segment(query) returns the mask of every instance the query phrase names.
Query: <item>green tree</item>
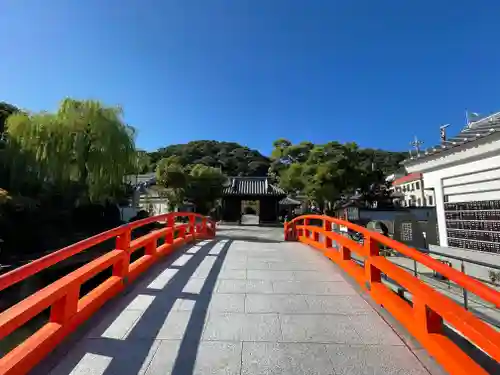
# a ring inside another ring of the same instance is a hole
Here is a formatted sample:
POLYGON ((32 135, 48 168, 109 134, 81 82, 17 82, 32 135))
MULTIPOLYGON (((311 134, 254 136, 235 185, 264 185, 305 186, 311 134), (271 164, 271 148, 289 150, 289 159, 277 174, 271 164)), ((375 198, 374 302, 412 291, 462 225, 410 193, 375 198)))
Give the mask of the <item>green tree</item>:
POLYGON ((65 99, 56 113, 16 114, 10 116, 7 121, 10 149, 19 151, 11 159, 13 170, 13 182, 18 185, 26 179, 31 181, 35 178, 45 183, 58 185, 63 188, 76 181, 81 191, 81 198, 95 202, 115 199, 122 189, 124 175, 133 168, 136 153, 134 141, 134 130, 123 122, 120 109, 106 106, 97 101, 87 100, 81 101, 65 99), (29 168, 20 174, 20 169, 29 168))
POLYGON ((11 104, 4 102, 0 102, 0 135, 4 133, 7 119, 9 116, 18 112, 19 112, 19 109, 15 106, 11 104))
POLYGON ((292 192, 303 191, 307 184, 307 179, 305 175, 305 168, 304 164, 294 163, 284 170, 280 178, 280 186, 287 191, 292 192))
POLYGON ((356 191, 366 192, 366 197, 371 199, 383 195, 368 193, 374 184, 380 184, 383 180, 384 174, 392 173, 399 168, 399 162, 404 159, 404 153, 397 153, 380 150, 362 149, 355 143, 341 143, 334 141, 324 144, 314 145, 309 142, 302 142, 295 145, 285 139, 279 139, 273 143, 272 162, 268 172, 286 191, 293 191, 300 190, 319 206, 323 207, 333 204, 344 196, 350 196, 356 191))
POLYGON ((146 151, 140 150, 138 150, 134 158, 134 166, 133 164, 135 174, 140 174, 147 173, 149 170, 151 166, 151 160, 149 155, 146 151))
POLYGON ((208 214, 211 209, 215 206, 217 200, 221 198, 223 189, 228 178, 223 174, 219 168, 210 167, 200 164, 192 166, 189 176, 189 188, 187 194, 188 199, 195 204, 198 213, 208 214))
POLYGON ((159 160, 173 156, 178 157, 180 165, 187 166, 197 164, 201 164, 222 169, 223 173, 229 176, 266 176, 270 163, 270 159, 257 151, 233 142, 223 142, 204 140, 200 140, 183 144, 171 145, 150 153, 153 171, 156 164, 159 160))
POLYGON ((188 186, 188 175, 183 166, 179 163, 179 159, 174 157, 161 159, 157 164, 156 169, 156 174, 157 184, 165 189, 158 191, 169 200, 169 210, 173 211, 184 203, 186 190, 188 186))

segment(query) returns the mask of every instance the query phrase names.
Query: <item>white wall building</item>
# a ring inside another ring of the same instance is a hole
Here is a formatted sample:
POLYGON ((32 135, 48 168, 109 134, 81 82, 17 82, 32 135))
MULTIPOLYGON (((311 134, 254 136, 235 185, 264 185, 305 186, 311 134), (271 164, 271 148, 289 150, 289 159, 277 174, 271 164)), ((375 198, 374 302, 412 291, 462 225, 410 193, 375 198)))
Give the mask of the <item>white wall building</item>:
POLYGON ((422 173, 416 172, 395 179, 392 183, 392 190, 402 194, 399 200, 402 207, 415 207, 434 206, 435 202, 433 190, 429 189, 425 189, 423 177, 422 173))
POLYGON ((456 136, 403 162, 409 173, 421 172, 426 189, 433 188, 439 229, 440 245, 487 252, 491 254, 500 254, 500 112, 472 123, 456 136))
POLYGON ((168 207, 168 199, 161 194, 158 188, 155 187, 156 181, 155 173, 147 173, 149 174, 131 175, 126 177, 127 182, 135 188, 133 200, 131 206, 137 210, 146 210, 151 215, 158 215, 169 212, 168 207))

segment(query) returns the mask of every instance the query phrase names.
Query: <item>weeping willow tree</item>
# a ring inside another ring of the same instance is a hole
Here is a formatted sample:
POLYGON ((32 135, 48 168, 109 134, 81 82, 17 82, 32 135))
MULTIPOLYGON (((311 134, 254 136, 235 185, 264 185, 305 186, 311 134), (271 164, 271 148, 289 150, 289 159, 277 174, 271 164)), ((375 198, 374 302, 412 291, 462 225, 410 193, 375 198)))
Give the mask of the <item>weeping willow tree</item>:
POLYGON ((139 174, 148 172, 151 165, 151 159, 147 152, 143 150, 138 150, 134 159, 134 170, 133 172, 137 175, 139 174))
POLYGON ((134 142, 135 130, 123 122, 121 108, 108 107, 97 101, 89 100, 81 101, 65 99, 56 113, 14 114, 8 118, 8 145, 10 149, 11 181, 16 185, 35 180, 63 187, 77 183, 82 190, 82 199, 98 202, 114 198, 123 185, 123 178, 126 173, 133 169, 136 162, 136 152, 134 142))

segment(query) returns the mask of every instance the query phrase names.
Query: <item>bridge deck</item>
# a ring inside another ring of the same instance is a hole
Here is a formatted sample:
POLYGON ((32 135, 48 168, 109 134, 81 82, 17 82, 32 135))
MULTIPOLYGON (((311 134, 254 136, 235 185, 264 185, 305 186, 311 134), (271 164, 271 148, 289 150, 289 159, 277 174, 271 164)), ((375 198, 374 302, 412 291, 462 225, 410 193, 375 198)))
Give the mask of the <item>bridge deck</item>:
POLYGON ((189 246, 157 265, 131 287, 125 295, 111 302, 90 323, 91 328, 80 334, 80 339, 74 343, 62 346, 34 372, 55 375, 77 374, 110 375, 145 374, 354 374, 428 374, 426 369, 392 329, 356 291, 333 263, 311 248, 299 243, 282 242, 282 229, 222 227, 217 238, 189 246))

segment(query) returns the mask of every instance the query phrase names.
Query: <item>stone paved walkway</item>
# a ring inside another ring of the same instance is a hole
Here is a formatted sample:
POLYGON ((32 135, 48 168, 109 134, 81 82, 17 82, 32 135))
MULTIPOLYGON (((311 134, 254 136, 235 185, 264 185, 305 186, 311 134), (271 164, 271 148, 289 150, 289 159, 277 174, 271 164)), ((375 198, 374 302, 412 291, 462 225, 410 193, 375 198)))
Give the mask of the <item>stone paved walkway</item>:
POLYGON ((283 229, 222 227, 216 240, 202 242, 178 252, 176 256, 157 265, 125 295, 111 302, 104 317, 95 321, 95 326, 63 356, 55 367, 41 371, 55 375, 79 374, 106 375, 144 374, 149 375, 175 374, 179 375, 202 374, 246 375, 255 374, 429 374, 394 332, 344 278, 336 266, 320 254, 302 244, 281 242, 283 229))

